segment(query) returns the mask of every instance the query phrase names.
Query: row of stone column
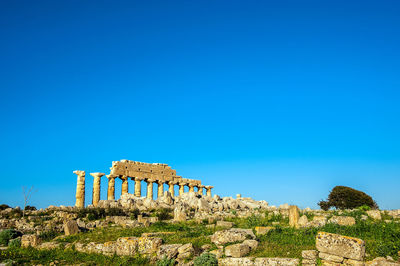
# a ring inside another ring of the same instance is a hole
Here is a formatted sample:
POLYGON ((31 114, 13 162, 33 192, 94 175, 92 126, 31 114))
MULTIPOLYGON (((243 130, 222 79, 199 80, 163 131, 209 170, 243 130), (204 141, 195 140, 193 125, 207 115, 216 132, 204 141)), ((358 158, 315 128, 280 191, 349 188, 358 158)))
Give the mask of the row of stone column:
MULTIPOLYGON (((135 177, 130 178, 135 182, 134 193, 135 197, 141 197, 141 180, 147 182, 147 198, 153 199, 153 183, 158 183, 157 197, 159 198, 163 196, 164 192, 164 187, 163 189, 164 182, 157 180, 147 179, 135 177)), ((214 186, 195 185, 193 184, 174 181, 169 181, 165 182, 169 187, 168 190, 174 198, 174 185, 179 185, 179 195, 182 195, 184 192, 184 187, 187 186, 189 187, 189 192, 195 192, 193 188, 198 187, 198 193, 203 194, 203 188, 205 188, 207 192, 206 193, 207 196, 211 197, 211 190, 214 186)), ((119 177, 122 181, 121 195, 128 193, 128 177, 124 176, 120 177, 117 176, 107 175, 108 181, 107 200, 115 200, 115 179, 119 177)), ((77 183, 76 202, 75 207, 84 207, 85 195, 85 171, 73 171, 78 177, 77 183)), ((94 178, 93 186, 92 203, 96 207, 100 199, 100 191, 101 177, 105 175, 104 173, 90 173, 94 178)))

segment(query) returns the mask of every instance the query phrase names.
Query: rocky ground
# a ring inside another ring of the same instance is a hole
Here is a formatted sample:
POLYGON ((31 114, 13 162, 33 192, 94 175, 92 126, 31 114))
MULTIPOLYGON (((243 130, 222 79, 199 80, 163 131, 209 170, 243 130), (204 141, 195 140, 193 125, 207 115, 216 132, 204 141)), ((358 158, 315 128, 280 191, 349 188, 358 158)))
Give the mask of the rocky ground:
POLYGON ((97 207, 90 206, 83 209, 73 207, 51 206, 43 210, 26 211, 24 215, 19 208, 5 208, 0 213, 0 262, 12 264, 101 264, 108 265, 112 264, 207 265, 274 265, 399 265, 400 235, 400 210, 387 211, 360 209, 343 211, 301 210, 296 207, 285 204, 278 207, 270 206, 264 201, 256 201, 250 198, 208 197, 195 193, 186 193, 179 197, 172 197, 168 192, 157 201, 125 194, 117 201, 100 201, 97 207))

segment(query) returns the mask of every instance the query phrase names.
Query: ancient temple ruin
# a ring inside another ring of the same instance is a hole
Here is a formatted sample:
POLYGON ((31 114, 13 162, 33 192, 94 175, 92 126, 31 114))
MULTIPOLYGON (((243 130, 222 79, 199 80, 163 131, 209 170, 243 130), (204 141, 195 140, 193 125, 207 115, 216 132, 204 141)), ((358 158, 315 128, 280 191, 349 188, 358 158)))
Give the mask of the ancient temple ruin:
MULTIPOLYGON (((144 181, 147 183, 147 190, 146 197, 152 199, 153 199, 153 184, 156 183, 158 185, 157 198, 163 197, 164 191, 164 184, 168 184, 168 190, 172 197, 174 197, 174 186, 179 185, 179 195, 184 194, 184 187, 188 186, 190 192, 195 192, 195 188, 197 188, 197 193, 203 194, 205 187, 207 196, 211 197, 211 190, 214 186, 206 186, 202 185, 200 180, 187 179, 177 175, 175 170, 166 164, 154 163, 147 163, 125 160, 120 161, 113 161, 110 174, 105 176, 108 178, 107 200, 115 200, 115 185, 116 179, 120 179, 122 183, 121 195, 128 193, 129 179, 134 180, 134 195, 137 197, 141 197, 141 182, 144 181)), ((73 173, 77 174, 76 207, 85 207, 85 171, 76 170, 73 173)), ((97 206, 100 200, 101 178, 106 174, 97 172, 89 174, 94 177, 92 199, 92 205, 97 206)))

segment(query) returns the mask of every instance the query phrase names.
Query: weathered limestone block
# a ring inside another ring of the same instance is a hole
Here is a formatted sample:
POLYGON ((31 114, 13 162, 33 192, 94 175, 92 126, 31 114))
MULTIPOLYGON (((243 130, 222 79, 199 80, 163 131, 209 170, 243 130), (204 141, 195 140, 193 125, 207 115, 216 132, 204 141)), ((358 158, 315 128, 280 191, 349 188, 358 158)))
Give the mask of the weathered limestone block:
POLYGON ((251 258, 221 258, 219 259, 218 260, 218 265, 223 266, 253 266, 255 265, 251 258))
POLYGON ((230 243, 239 241, 243 241, 249 238, 254 239, 255 239, 255 236, 251 229, 232 228, 230 229, 215 232, 211 237, 211 241, 217 245, 223 245, 227 243, 230 243))
POLYGON ((189 244, 185 244, 178 248, 178 254, 177 259, 179 260, 183 260, 192 257, 194 254, 194 249, 192 243, 187 243, 189 244))
POLYGON ((35 234, 25 234, 27 235, 23 235, 21 239, 21 246, 24 247, 29 247, 29 246, 33 247, 37 247, 41 242, 39 236, 35 234))
POLYGON ((379 210, 370 210, 366 212, 368 216, 375 220, 380 220, 382 219, 381 214, 379 210))
POLYGON ((115 243, 116 247, 116 255, 123 255, 128 256, 135 255, 137 252, 141 254, 148 254, 155 253, 162 244, 162 239, 155 237, 122 237, 117 239, 115 243))
POLYGON ((258 235, 262 235, 266 234, 270 231, 274 229, 275 229, 275 227, 269 226, 263 227, 265 226, 258 226, 256 227, 255 228, 256 234, 258 235))
POLYGON ((362 261, 355 260, 349 259, 345 259, 343 263, 344 265, 353 266, 363 266, 366 264, 362 261))
POLYGON ((73 173, 77 175, 77 182, 76 197, 76 201, 75 206, 81 208, 83 208, 85 205, 85 171, 81 171, 77 170, 73 172, 73 173))
POLYGON ((80 232, 80 230, 78 226, 76 221, 74 220, 68 220, 63 223, 63 227, 64 229, 65 235, 71 235, 76 234, 80 232))
POLYGON ((318 255, 318 251, 316 250, 303 250, 302 253, 303 262, 305 260, 312 261, 310 262, 315 263, 317 259, 318 255))
POLYGON ((228 228, 228 229, 233 227, 233 223, 232 222, 224 221, 217 221, 216 226, 219 227, 223 227, 228 228))
POLYGON ((399 262, 390 261, 382 257, 378 257, 374 259, 374 260, 366 262, 365 265, 370 266, 399 266, 400 264, 399 262))
POLYGON ((213 250, 208 253, 210 253, 216 256, 217 259, 221 258, 224 254, 223 247, 220 247, 220 248, 213 250))
POLYGON ((161 199, 161 201, 165 203, 165 204, 172 205, 173 205, 174 201, 174 200, 170 192, 168 191, 166 191, 163 195, 161 199))
POLYGON ((365 258, 365 242, 361 239, 350 237, 334 234, 323 232, 318 232, 316 239, 316 247, 319 252, 327 253, 329 254, 361 261, 365 258))
POLYGON ((327 221, 327 218, 324 216, 314 216, 312 221, 308 222, 307 225, 307 226, 314 227, 320 227, 326 225, 327 221))
POLYGON ((317 261, 315 260, 302 259, 302 265, 305 266, 316 266, 317 261))
POLYGON ((289 225, 292 227, 298 228, 299 227, 298 223, 299 219, 299 209, 296 205, 293 205, 289 206, 289 225))
POLYGON ((258 246, 258 244, 259 244, 257 240, 248 240, 250 239, 243 241, 242 245, 243 244, 245 244, 249 246, 251 251, 255 250, 258 246))
POLYGON ((350 226, 355 225, 356 222, 354 217, 346 216, 333 216, 333 217, 329 219, 329 223, 333 223, 344 226, 350 226))
POLYGON ((176 204, 175 203, 174 214, 174 221, 186 221, 188 217, 187 212, 188 214, 189 208, 189 207, 186 203, 180 202, 176 204))
POLYGON ((330 254, 322 252, 319 253, 319 258, 323 260, 325 260, 331 262, 335 262, 339 263, 343 262, 344 258, 340 256, 330 254))
POLYGON ((321 262, 322 266, 341 266, 342 264, 337 262, 333 262, 324 260, 321 260, 321 262))
POLYGON ((178 248, 179 248, 183 245, 181 244, 170 244, 166 245, 161 245, 158 251, 157 250, 157 255, 158 259, 167 258, 169 259, 176 258, 178 254, 178 248))
POLYGON ((307 226, 308 220, 307 216, 305 215, 303 215, 299 218, 298 223, 298 227, 303 227, 307 226))
POLYGON ((225 248, 225 256, 228 257, 233 257, 238 258, 246 256, 250 251, 250 247, 246 244, 240 243, 238 244, 230 245, 226 247, 225 248))
POLYGON ((287 258, 256 258, 254 261, 254 265, 257 266, 268 266, 272 265, 276 266, 280 265, 285 266, 295 266, 299 265, 299 259, 287 258))

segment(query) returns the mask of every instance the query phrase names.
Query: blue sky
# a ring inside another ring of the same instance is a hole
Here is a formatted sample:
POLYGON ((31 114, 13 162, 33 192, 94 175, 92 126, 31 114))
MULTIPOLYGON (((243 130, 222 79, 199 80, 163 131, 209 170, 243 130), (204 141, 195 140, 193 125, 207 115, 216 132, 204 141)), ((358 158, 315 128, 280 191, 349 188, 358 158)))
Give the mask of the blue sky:
MULTIPOLYGON (((0 202, 14 206, 23 204, 21 186, 36 187, 30 204, 41 207, 74 204, 76 180, 73 170, 109 172, 112 161, 126 159, 139 161, 169 163, 182 177, 201 179, 205 185, 215 185, 214 192, 222 196, 233 196, 239 193, 277 205, 287 203, 316 208, 319 200, 324 199, 335 185, 347 185, 364 191, 372 196, 383 209, 400 208, 400 122, 400 3, 396 1, 1 1, 0 6, 0 151, 0 165, 1 173, 0 202)), ((92 178, 87 176, 87 204, 91 201, 92 178)), ((102 199, 105 199, 106 180, 102 180, 102 199)), ((117 196, 121 186, 117 181, 117 196)))

